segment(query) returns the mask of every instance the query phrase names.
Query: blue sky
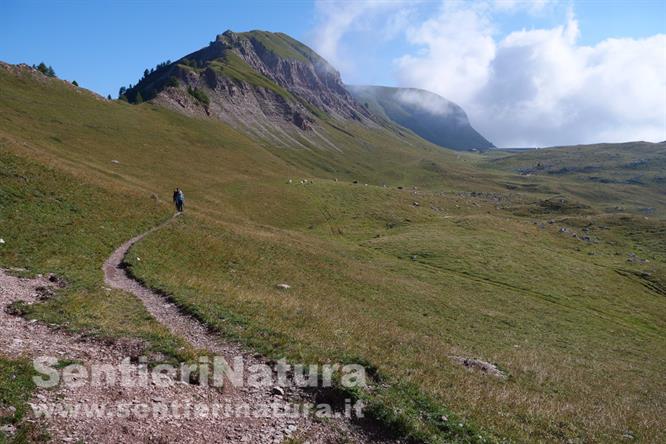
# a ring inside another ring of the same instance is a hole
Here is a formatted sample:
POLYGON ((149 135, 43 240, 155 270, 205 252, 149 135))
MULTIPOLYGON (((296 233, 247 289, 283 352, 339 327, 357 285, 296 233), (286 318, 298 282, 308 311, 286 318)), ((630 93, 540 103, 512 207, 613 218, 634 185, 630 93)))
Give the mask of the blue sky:
POLYGON ((175 60, 206 45, 218 34, 228 29, 237 30, 264 29, 284 32, 301 39, 313 25, 313 4, 296 2, 205 2, 87 1, 25 1, 3 0, 0 4, 0 14, 3 24, 0 29, 0 60, 12 63, 38 63, 43 60, 54 67, 59 77, 71 80, 105 95, 110 93, 115 97, 120 86, 136 82, 145 69, 168 59, 175 60))
MULTIPOLYGON (((229 29, 240 31, 259 29, 284 32, 312 46, 339 69, 345 82, 419 87, 432 90, 460 103, 484 131, 503 144, 547 144, 560 142, 555 136, 563 130, 560 114, 570 112, 565 108, 581 104, 564 93, 558 98, 560 107, 544 119, 551 124, 545 137, 506 137, 498 131, 507 124, 499 119, 491 123, 481 109, 494 109, 495 114, 508 114, 518 111, 505 108, 498 100, 508 100, 506 95, 489 103, 478 100, 498 80, 492 78, 509 47, 532 47, 540 54, 560 45, 576 59, 587 58, 578 75, 581 79, 600 69, 594 60, 603 59, 604 66, 618 68, 615 60, 631 61, 623 54, 637 51, 632 42, 638 42, 640 49, 647 46, 659 64, 648 68, 662 74, 661 58, 666 66, 666 50, 661 41, 645 40, 666 33, 666 1, 647 0, 629 1, 557 1, 483 0, 471 2, 449 0, 425 1, 229 1, 127 1, 26 1, 4 0, 0 4, 0 60, 12 63, 47 63, 54 67, 59 77, 72 80, 103 95, 110 94, 115 97, 120 86, 135 83, 145 69, 168 59, 175 60, 206 45, 217 34, 229 29), (471 66, 479 66, 479 70, 465 72, 466 84, 454 74, 471 66), (608 49, 610 39, 625 39, 622 49, 608 49), (465 24, 460 36, 446 33, 465 24), (450 21, 450 17, 463 17, 459 22, 450 21), (456 53, 461 46, 465 51, 456 53)), ((626 137, 657 138, 666 124, 666 112, 650 117, 650 125, 636 122, 626 137)), ((543 69, 526 56, 517 61, 530 66, 515 66, 516 70, 531 72, 532 77, 520 80, 534 83, 542 80, 543 69)), ((623 137, 598 127, 598 136, 610 139, 623 137)), ((618 79, 608 87, 622 86, 629 79, 618 79)), ((543 102, 543 97, 534 96, 529 103, 543 102)), ((508 97, 521 95, 523 91, 509 91, 508 97)), ((662 94, 662 84, 657 84, 655 94, 662 94)), ((568 68, 557 77, 567 77, 568 68)), ((591 138, 576 135, 577 141, 591 138)))
MULTIPOLYGON (((311 45, 317 22, 315 3, 310 1, 136 1, 51 1, 3 0, 0 6, 3 25, 0 29, 0 59, 10 63, 37 63, 44 61, 54 66, 61 78, 72 80, 100 93, 116 95, 119 86, 135 82, 146 68, 168 59, 175 60, 206 45, 216 35, 228 29, 239 31, 258 29, 284 32, 311 45)), ((666 1, 579 1, 574 3, 580 24, 585 30, 581 36, 581 43, 592 44, 609 37, 643 37, 666 31, 666 1)), ((391 73, 391 61, 406 50, 407 44, 397 39, 382 45, 367 39, 353 41, 353 34, 348 37, 350 44, 359 46, 371 56, 369 66, 349 73, 345 81, 372 84, 397 84, 391 73)), ((500 32, 505 33, 516 29, 555 25, 562 17, 564 7, 552 14, 530 15, 523 13, 503 17, 500 32)), ((439 6, 439 2, 426 2, 420 13, 426 16, 439 6)))

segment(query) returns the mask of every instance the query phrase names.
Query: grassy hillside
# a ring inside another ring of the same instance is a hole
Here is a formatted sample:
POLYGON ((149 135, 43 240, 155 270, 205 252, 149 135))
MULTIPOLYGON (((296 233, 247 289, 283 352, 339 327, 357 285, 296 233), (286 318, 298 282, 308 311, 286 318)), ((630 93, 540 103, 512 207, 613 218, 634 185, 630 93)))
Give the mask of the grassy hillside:
POLYGON ((185 342, 171 336, 165 328, 154 321, 140 303, 132 295, 104 288, 101 265, 116 247, 126 239, 143 231, 168 217, 169 213, 166 207, 145 196, 132 193, 118 193, 87 184, 83 186, 79 179, 10 154, 4 146, 0 153, 0 202, 0 236, 5 242, 0 249, 0 267, 18 269, 22 273, 33 274, 49 272, 58 275, 67 282, 66 288, 59 290, 59 296, 43 304, 23 308, 31 317, 62 324, 73 331, 83 331, 108 339, 139 338, 145 341, 149 351, 159 352, 175 358, 186 358, 185 342))
MULTIPOLYGON (((138 319, 120 324, 101 285, 101 263, 115 245, 167 217, 170 192, 176 185, 186 190, 187 215, 135 246, 128 258, 134 273, 151 285, 166 291, 184 308, 227 335, 272 356, 285 356, 298 361, 362 361, 376 369, 383 382, 369 397, 374 413, 407 434, 432 442, 482 440, 477 436, 526 442, 616 442, 630 435, 648 443, 665 440, 663 367, 666 363, 666 252, 664 219, 629 213, 612 213, 595 204, 596 186, 535 176, 522 176, 488 158, 443 150, 413 137, 351 125, 326 130, 342 151, 325 146, 291 150, 259 144, 221 123, 192 119, 146 104, 136 106, 104 100, 55 80, 0 69, 0 146, 4 175, 0 185, 3 196, 15 196, 2 209, 0 265, 61 274, 76 285, 52 302, 37 309, 41 317, 112 335, 139 335, 154 340, 160 327, 144 321, 154 332, 138 331, 138 319), (502 380, 466 369, 450 358, 457 356, 479 358, 496 363, 508 376, 502 380), (278 291, 278 282, 292 285, 290 291, 278 291)), ((113 293, 119 304, 139 316, 142 308, 127 295, 113 293)), ((633 190, 630 185, 616 184, 606 195, 612 201, 633 190)))
POLYGON ((666 143, 631 142, 619 144, 602 144, 552 148, 513 153, 495 151, 488 154, 486 166, 491 168, 519 174, 526 180, 547 183, 595 206, 601 211, 620 213, 626 211, 653 217, 666 218, 666 143))

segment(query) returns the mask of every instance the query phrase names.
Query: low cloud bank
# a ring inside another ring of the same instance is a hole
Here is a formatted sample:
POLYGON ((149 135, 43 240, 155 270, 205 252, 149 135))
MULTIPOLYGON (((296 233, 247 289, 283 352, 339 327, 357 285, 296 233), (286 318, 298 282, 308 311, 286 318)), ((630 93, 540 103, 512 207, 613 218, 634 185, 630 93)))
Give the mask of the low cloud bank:
MULTIPOLYGON (((414 5, 395 3, 382 7, 373 2, 355 2, 353 14, 336 23, 326 20, 326 13, 320 17, 329 27, 327 46, 323 52, 341 58, 336 48, 346 32, 358 32, 355 23, 371 20, 375 23, 381 18, 388 24, 394 24, 406 16, 411 18, 400 32, 395 31, 386 38, 404 39, 413 49, 392 61, 399 86, 420 88, 435 92, 463 107, 478 130, 499 146, 541 146, 636 140, 666 141, 666 34, 639 39, 611 37, 592 46, 579 45, 579 24, 571 8, 561 25, 550 28, 512 31, 500 39, 496 38, 498 17, 529 6, 529 13, 544 13, 550 2, 533 3, 525 2, 443 2, 437 12, 422 20, 415 20, 414 5)), ((363 59, 355 60, 353 51, 347 54, 342 66, 361 65, 363 59)), ((329 2, 325 8, 334 10, 329 2)))

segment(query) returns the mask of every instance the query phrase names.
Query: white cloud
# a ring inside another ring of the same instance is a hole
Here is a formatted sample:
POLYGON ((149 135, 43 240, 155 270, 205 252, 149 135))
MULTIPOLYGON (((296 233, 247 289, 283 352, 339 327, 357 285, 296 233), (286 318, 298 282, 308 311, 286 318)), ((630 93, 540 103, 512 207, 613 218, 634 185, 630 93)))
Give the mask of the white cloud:
POLYGON ((520 10, 525 10, 529 13, 534 14, 538 14, 544 11, 547 7, 555 4, 556 0, 495 0, 491 3, 493 8, 499 11, 505 11, 512 12, 520 10))
MULTIPOLYGON (((666 141, 666 35, 661 34, 641 39, 622 38, 604 40, 592 46, 578 44, 581 29, 571 10, 561 25, 545 29, 516 30, 498 39, 497 26, 506 15, 521 12, 536 15, 555 12, 551 1, 529 2, 506 0, 484 2, 443 2, 442 7, 428 18, 417 22, 412 14, 403 34, 405 39, 414 49, 395 60, 396 77, 400 86, 421 88, 435 92, 463 106, 475 127, 498 146, 548 145, 636 140, 666 141)), ((353 14, 339 14, 329 31, 338 43, 346 32, 371 16, 378 17, 376 2, 353 2, 353 14)), ((403 5, 382 16, 387 24, 403 9, 403 5)))
POLYGON ((658 141, 666 139, 666 35, 659 35, 643 39, 607 39, 594 46, 581 46, 576 43, 580 33, 577 21, 570 11, 566 24, 554 28, 514 31, 498 42, 493 39, 493 30, 486 15, 470 8, 452 10, 445 8, 438 17, 431 19, 408 32, 410 41, 423 45, 426 50, 421 56, 408 55, 397 60, 400 83, 407 86, 417 86, 434 91, 460 104, 466 109, 477 129, 499 146, 518 146, 587 143, 603 141, 651 140, 658 141))
POLYGON ((414 3, 410 4, 407 0, 383 1, 332 1, 318 0, 315 4, 316 16, 316 24, 312 43, 315 50, 337 69, 346 72, 352 71, 358 65, 349 58, 348 52, 341 48, 341 42, 345 34, 361 29, 372 30, 375 35, 384 39, 391 39, 401 32, 407 25, 414 3), (381 26, 376 26, 376 20, 381 18, 381 26))
POLYGON ((489 20, 476 10, 461 8, 454 4, 445 4, 438 16, 429 19, 416 27, 410 28, 406 31, 406 37, 409 42, 422 48, 417 54, 408 54, 396 60, 400 79, 400 83, 440 93, 444 85, 447 93, 445 97, 456 102, 464 103, 474 95, 480 85, 487 83, 490 75, 489 66, 495 56, 496 45, 492 37, 493 27, 489 20))
POLYGON ((403 89, 398 91, 396 97, 400 102, 425 110, 433 114, 437 114, 442 116, 449 115, 455 111, 455 106, 450 102, 434 94, 428 93, 421 90, 413 89, 403 89))

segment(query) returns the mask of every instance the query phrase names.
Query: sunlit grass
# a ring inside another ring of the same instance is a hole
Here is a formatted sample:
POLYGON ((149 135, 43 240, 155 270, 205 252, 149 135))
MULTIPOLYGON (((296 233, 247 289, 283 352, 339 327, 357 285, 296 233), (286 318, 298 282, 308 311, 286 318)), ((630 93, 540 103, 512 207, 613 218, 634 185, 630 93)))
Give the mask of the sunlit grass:
POLYGON ((169 217, 170 192, 176 185, 186 190, 186 216, 136 245, 128 258, 133 272, 152 286, 165 290, 183 307, 224 334, 267 354, 305 362, 360 361, 378 369, 384 383, 370 398, 374 414, 404 432, 432 441, 477 439, 477 432, 526 442, 555 441, 614 442, 628 432, 647 443, 664 440, 665 299, 664 221, 659 218, 606 213, 606 206, 639 196, 642 205, 658 206, 659 189, 589 184, 579 178, 519 177, 510 172, 523 160, 511 159, 499 173, 477 155, 453 153, 387 130, 361 128, 350 124, 339 130, 322 123, 327 136, 342 149, 313 146, 311 150, 266 146, 216 122, 189 118, 146 104, 135 106, 95 98, 50 79, 40 83, 27 76, 10 76, 0 69, 0 194, 1 266, 27 267, 33 273, 54 272, 65 277, 71 285, 52 301, 33 308, 32 316, 106 337, 136 336, 145 340, 156 350, 180 357, 183 345, 152 319, 132 295, 103 289, 101 264, 118 244, 169 217), (509 376, 503 381, 466 370, 450 360, 451 355, 475 357, 497 363, 509 376), (543 199, 564 196, 575 210, 559 211, 543 207, 543 199), (559 232, 561 226, 580 233, 590 223, 590 243, 559 232), (631 251, 650 262, 627 262, 631 251), (278 290, 277 283, 291 284, 289 291, 278 290))

